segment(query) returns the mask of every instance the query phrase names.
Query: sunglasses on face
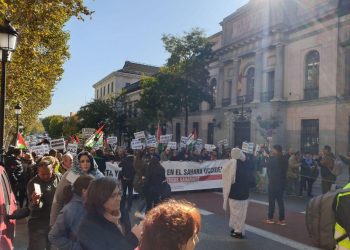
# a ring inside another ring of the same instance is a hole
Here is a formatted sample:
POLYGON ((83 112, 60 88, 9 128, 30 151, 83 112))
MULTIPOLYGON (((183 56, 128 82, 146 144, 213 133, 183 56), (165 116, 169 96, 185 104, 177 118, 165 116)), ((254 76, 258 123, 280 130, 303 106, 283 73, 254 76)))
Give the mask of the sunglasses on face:
POLYGON ((90 163, 90 160, 81 160, 80 163, 86 163, 84 162, 89 163, 90 163))

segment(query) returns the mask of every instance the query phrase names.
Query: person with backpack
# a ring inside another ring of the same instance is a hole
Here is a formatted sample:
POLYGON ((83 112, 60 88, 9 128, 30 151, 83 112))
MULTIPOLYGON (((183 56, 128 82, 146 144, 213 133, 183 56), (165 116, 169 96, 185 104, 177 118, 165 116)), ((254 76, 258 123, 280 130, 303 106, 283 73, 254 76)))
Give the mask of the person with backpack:
POLYGON ((335 210, 335 214, 336 222, 334 230, 334 239, 336 240, 337 244, 336 250, 350 250, 350 212, 349 214, 350 208, 350 183, 348 183, 343 189, 347 191, 338 194, 336 201, 335 210))
POLYGON ((322 189, 322 193, 324 194, 331 190, 332 185, 334 184, 336 180, 336 176, 333 172, 335 167, 335 158, 331 151, 331 147, 327 145, 326 145, 321 153, 321 157, 319 160, 319 164, 321 172, 322 182, 321 180, 322 189))

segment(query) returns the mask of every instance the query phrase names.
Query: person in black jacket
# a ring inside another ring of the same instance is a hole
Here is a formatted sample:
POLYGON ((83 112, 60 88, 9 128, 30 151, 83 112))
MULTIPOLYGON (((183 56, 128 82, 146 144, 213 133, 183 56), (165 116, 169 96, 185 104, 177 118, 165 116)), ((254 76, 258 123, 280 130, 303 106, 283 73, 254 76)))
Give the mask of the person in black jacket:
POLYGON ((116 250, 120 249, 127 250, 134 250, 138 243, 136 235, 132 233, 127 211, 121 209, 120 204, 122 196, 121 188, 117 179, 110 177, 102 177, 91 182, 88 188, 85 206, 87 212, 82 219, 77 234, 77 238, 83 250, 98 250, 103 249, 116 250))
POLYGON ((123 158, 119 165, 120 168, 122 168, 121 172, 119 176, 121 179, 123 191, 123 196, 122 201, 120 206, 124 208, 126 204, 127 206, 127 210, 130 211, 132 206, 133 190, 133 181, 135 176, 134 161, 133 151, 130 149, 127 150, 127 157, 123 158))
POLYGON ((146 201, 146 212, 153 208, 156 205, 160 202, 162 187, 163 183, 166 181, 165 170, 163 166, 162 166, 157 158, 154 157, 150 159, 150 162, 145 171, 145 176, 144 193, 146 201))
POLYGON ((106 166, 106 162, 107 160, 104 154, 102 149, 98 149, 96 150, 96 154, 94 158, 94 159, 97 164, 99 171, 105 175, 106 166))
POLYGON ((251 186, 251 178, 253 175, 253 171, 251 162, 245 154, 244 154, 240 149, 236 148, 232 150, 232 158, 237 160, 237 164, 234 184, 231 185, 229 196, 230 218, 229 225, 231 229, 231 236, 235 238, 242 239, 244 238, 245 230, 245 223, 247 212, 248 206, 249 190, 251 186))
POLYGON ((273 224, 275 223, 273 219, 274 215, 275 207, 275 202, 277 201, 279 209, 279 221, 276 223, 284 227, 286 225, 285 218, 285 213, 283 195, 285 188, 286 184, 287 174, 288 165, 287 158, 282 155, 282 147, 279 145, 274 145, 272 151, 272 156, 269 160, 267 164, 267 171, 269 179, 268 191, 269 203, 268 218, 266 221, 267 224, 273 224))

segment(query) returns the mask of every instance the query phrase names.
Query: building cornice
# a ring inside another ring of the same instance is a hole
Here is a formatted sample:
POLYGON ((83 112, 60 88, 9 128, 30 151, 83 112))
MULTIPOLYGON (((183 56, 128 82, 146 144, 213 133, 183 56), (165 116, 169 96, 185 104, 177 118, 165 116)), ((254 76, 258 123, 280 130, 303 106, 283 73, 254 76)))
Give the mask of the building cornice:
POLYGON ((119 72, 120 71, 115 71, 111 73, 102 79, 97 82, 98 83, 93 84, 93 88, 95 88, 102 84, 107 80, 113 77, 122 77, 137 78, 141 79, 142 75, 133 74, 129 73, 119 72))

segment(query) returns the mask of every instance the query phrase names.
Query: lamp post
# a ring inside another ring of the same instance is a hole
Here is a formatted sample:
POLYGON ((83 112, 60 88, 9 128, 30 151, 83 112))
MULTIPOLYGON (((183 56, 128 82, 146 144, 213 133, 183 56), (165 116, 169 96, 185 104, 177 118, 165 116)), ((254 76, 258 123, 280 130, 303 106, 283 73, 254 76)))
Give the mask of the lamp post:
POLYGON ((16 121, 16 129, 17 133, 16 137, 18 135, 19 129, 19 115, 21 114, 21 110, 22 108, 18 102, 15 107, 16 121))
POLYGON ((20 131, 21 135, 23 135, 24 127, 24 126, 20 121, 19 125, 18 129, 19 127, 19 133, 20 131))
POLYGON ((3 24, 0 27, 0 47, 1 55, 0 59, 1 63, 1 82, 0 105, 0 163, 4 165, 4 135, 5 113, 5 109, 6 87, 6 63, 11 60, 11 53, 15 50, 17 42, 18 32, 11 26, 9 21, 5 20, 3 24))

